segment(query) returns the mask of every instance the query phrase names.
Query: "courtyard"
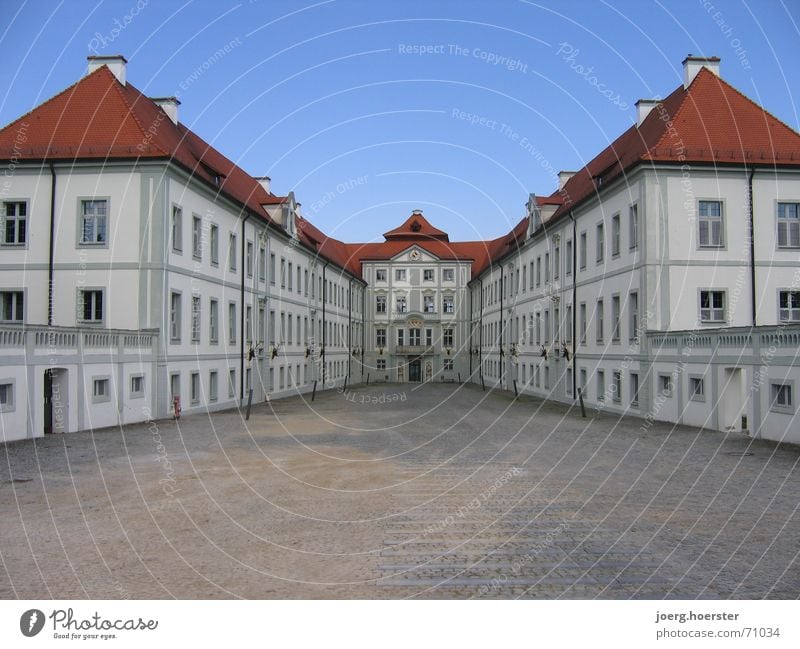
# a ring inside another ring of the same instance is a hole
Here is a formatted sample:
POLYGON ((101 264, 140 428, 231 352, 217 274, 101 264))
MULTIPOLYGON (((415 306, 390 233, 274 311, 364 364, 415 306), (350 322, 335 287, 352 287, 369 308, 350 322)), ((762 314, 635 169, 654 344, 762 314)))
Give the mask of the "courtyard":
POLYGON ((659 423, 642 430, 640 420, 573 408, 457 384, 382 384, 317 394, 315 402, 300 396, 254 406, 249 422, 237 410, 8 443, 0 471, 0 598, 394 598, 797 598, 800 593, 800 522, 797 491, 799 450, 742 436, 659 423))

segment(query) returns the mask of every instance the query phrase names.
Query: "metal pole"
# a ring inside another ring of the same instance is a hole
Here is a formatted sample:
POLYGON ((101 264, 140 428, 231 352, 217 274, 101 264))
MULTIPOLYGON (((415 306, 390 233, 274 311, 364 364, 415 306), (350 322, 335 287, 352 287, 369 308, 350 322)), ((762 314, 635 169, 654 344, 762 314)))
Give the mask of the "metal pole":
POLYGON ((248 396, 247 408, 246 413, 246 421, 248 421, 250 417, 251 406, 252 402, 253 390, 254 389, 250 388, 248 396))
POLYGON ((347 388, 347 385, 349 376, 346 376, 345 379, 343 388, 343 392, 346 392, 347 388))
POLYGON ((517 382, 515 378, 513 381, 513 386, 515 394, 515 398, 519 397, 518 396, 517 386, 517 382))
POLYGON ((485 387, 485 383, 483 375, 481 375, 481 381, 482 389, 485 393, 486 388, 485 387))
POLYGON ((370 373, 368 373, 367 376, 366 384, 368 387, 370 380, 370 373))
POLYGON ((583 418, 586 418, 586 414, 585 409, 581 388, 577 388, 577 391, 581 408, 583 418))
POLYGON ((312 402, 314 401, 316 392, 317 384, 317 380, 315 380, 313 385, 312 396, 312 402))

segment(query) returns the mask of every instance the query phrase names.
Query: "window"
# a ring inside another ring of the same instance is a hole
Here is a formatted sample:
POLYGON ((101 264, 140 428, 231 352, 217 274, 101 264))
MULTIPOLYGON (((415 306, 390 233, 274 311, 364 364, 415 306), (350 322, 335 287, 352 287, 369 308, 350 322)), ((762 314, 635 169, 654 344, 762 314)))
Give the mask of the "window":
POLYGON ((192 372, 190 376, 190 396, 191 404, 198 404, 200 399, 200 377, 198 372, 192 372))
POLYGON ((443 330, 443 345, 450 348, 454 347, 454 333, 452 328, 447 328, 443 330))
POLYGON ((79 321, 86 323, 102 323, 104 317, 103 294, 103 290, 80 290, 78 300, 78 309, 79 321))
POLYGON ((376 347, 386 347, 386 328, 377 328, 376 331, 376 347))
POLYGON ((638 342, 639 336, 638 304, 638 292, 631 292, 629 296, 629 311, 630 323, 629 340, 632 342, 638 342))
POLYGON ((587 233, 583 231, 580 235, 579 261, 580 267, 582 270, 586 268, 587 260, 587 233))
POLYGON ((171 404, 175 396, 180 396, 181 384, 180 373, 174 373, 170 375, 170 402, 171 404))
POLYGON ((573 371, 571 368, 567 368, 566 372, 565 391, 568 396, 572 396, 572 393, 573 371))
POLYGON ((453 296, 443 296, 443 312, 449 314, 454 313, 454 300, 453 296))
POLYGON ((434 296, 430 295, 423 296, 424 304, 424 312, 429 313, 435 313, 435 307, 434 296))
POLYGON ((219 316, 218 301, 215 299, 211 299, 209 305, 209 338, 211 343, 218 343, 219 337, 219 316))
POLYGON ((722 205, 721 201, 705 201, 701 200, 699 203, 699 245, 702 247, 723 247, 722 217, 722 205))
POLYGON ((376 282, 386 282, 387 280, 387 273, 386 269, 376 269, 376 282))
POLYGON ((386 296, 382 295, 378 295, 376 298, 376 313, 386 313, 387 309, 387 301, 386 296))
POLYGON ((194 258, 199 259, 202 257, 202 223, 201 218, 197 216, 193 216, 192 223, 192 253, 194 258))
POLYGON ((700 377, 689 377, 689 399, 696 401, 705 401, 704 386, 704 380, 700 377))
POLYGON ((171 342, 176 343, 180 342, 181 338, 181 294, 172 291, 170 299, 170 338, 171 342))
POLYGON ((454 269, 448 268, 444 269, 443 270, 443 281, 446 282, 453 282, 454 280, 454 269))
POLYGON ((537 257, 536 262, 536 285, 537 287, 541 285, 541 281, 542 277, 541 272, 541 257, 537 257))
POLYGON ((396 269, 395 272, 395 281, 400 281, 405 282, 406 280, 406 270, 404 269, 396 269))
POLYGON ((566 264, 565 275, 569 277, 572 273, 573 257, 573 244, 572 240, 568 240, 566 243, 565 262, 566 264))
POLYGON ((771 410, 789 413, 791 414, 794 410, 792 396, 792 385, 783 383, 771 383, 771 397, 772 401, 771 410))
POLYGON ((209 401, 216 401, 218 398, 218 375, 217 371, 212 370, 209 374, 209 401))
POLYGON ((266 255, 266 251, 265 247, 261 246, 259 248, 259 259, 258 266, 259 282, 266 282, 267 266, 266 255))
POLYGON ((10 412, 14 410, 14 382, 5 381, 0 384, 0 412, 10 412))
POLYGON ((92 401, 96 403, 99 402, 106 402, 110 400, 110 380, 106 377, 101 379, 93 379, 93 384, 92 401))
POLYGON ((434 281, 434 273, 433 269, 424 269, 423 272, 423 280, 426 281, 430 282, 434 281))
POLYGON ((572 324, 573 316, 572 305, 567 305, 566 311, 565 330, 565 341, 571 344, 572 338, 572 324))
POLYGON ((553 268, 553 279, 559 279, 560 271, 560 249, 559 245, 554 247, 553 268))
POLYGON ((777 208, 778 212, 777 217, 777 239, 779 248, 796 248, 800 247, 800 203, 788 203, 780 202, 777 208))
POLYGON ((622 377, 620 371, 613 371, 613 401, 617 403, 621 401, 622 387, 622 377))
POLYGON ((201 322, 201 298, 198 296, 192 296, 191 311, 191 342, 200 342, 201 322))
MULTIPOLYGON (((245 340, 252 344, 252 307, 247 305, 245 313, 245 340)), ((291 331, 289 337, 291 343, 291 331)))
POLYGON ((612 296, 612 324, 613 328, 612 333, 612 342, 620 342, 620 296, 612 296))
POLYGON ((659 386, 659 390, 663 396, 668 397, 672 396, 673 385, 672 380, 672 376, 667 374, 660 374, 658 377, 659 386))
POLYGON ((132 375, 130 378, 130 394, 131 398, 140 398, 144 396, 144 379, 143 375, 132 375))
POLYGON ((228 398, 235 398, 236 373, 236 369, 230 369, 228 375, 229 379, 228 384, 228 398))
POLYGON ((597 237, 596 252, 596 259, 598 264, 602 263, 604 259, 604 250, 605 246, 604 237, 604 226, 602 223, 597 225, 596 232, 597 237))
POLYGON ((248 277, 253 277, 253 261, 254 247, 252 242, 248 241, 246 245, 246 273, 248 277))
MULTIPOLYGON (((308 271, 307 269, 304 269, 303 274, 304 279, 303 280, 303 290, 304 296, 308 297, 308 286, 309 282, 308 271)), ((273 257, 273 262, 274 260, 274 255, 273 257)))
POLYGON ((784 322, 800 322, 800 291, 782 290, 779 293, 779 321, 784 322))
POLYGON ((24 295, 23 291, 2 291, 0 295, 2 314, 0 317, 3 322, 22 322, 24 318, 24 295))
POLYGON ((443 364, 443 370, 446 371, 453 371, 454 367, 454 360, 452 359, 444 359, 443 364))
POLYGON ((701 322, 713 323, 714 322, 725 322, 724 303, 725 296, 723 291, 700 291, 700 318, 701 322))
POLYGON ((236 344, 236 304, 232 302, 229 303, 228 324, 229 344, 236 344))
POLYGON ((397 331, 397 345, 399 346, 403 346, 404 344, 404 329, 400 328, 397 331))
POLYGON ((603 300, 597 300, 596 336, 597 344, 602 344, 604 339, 604 309, 603 300))
POLYGON ((407 310, 407 305, 405 296, 396 298, 396 309, 398 313, 405 313, 407 310))
POLYGON ((587 322, 587 309, 585 303, 580 303, 580 340, 581 344, 585 344, 586 340, 587 322))
POLYGON ((544 264, 545 282, 550 282, 550 257, 549 253, 545 253, 544 264))
POLYGON ((550 311, 547 309, 545 309, 544 314, 544 344, 548 344, 550 340, 550 311))
POLYGON ((638 373, 630 373, 631 387, 631 405, 638 406, 639 400, 639 378, 638 373))
POLYGON ((638 204, 632 204, 629 209, 629 246, 631 250, 636 249, 638 246, 638 204))
POLYGON ((377 359, 376 364, 376 369, 380 371, 385 371, 386 369, 386 359, 377 359))
POLYGON ((597 401, 602 403, 605 399, 605 379, 603 370, 597 370, 597 401))
POLYGON ((107 211, 108 202, 104 199, 81 200, 80 245, 90 245, 103 244, 107 243, 107 220, 108 216, 107 211))
POLYGON ((292 291, 293 285, 293 266, 292 262, 289 262, 288 265, 287 284, 286 288, 290 291, 292 291))
POLYGON ((612 256, 619 256, 620 252, 620 214, 615 214, 612 218, 612 256))
POLYGON ((280 263, 280 276, 281 288, 284 289, 286 288, 286 260, 283 258, 281 258, 280 263))
POLYGON ((20 246, 26 244, 27 230, 27 202, 11 201, 4 202, 2 215, 3 221, 3 232, 2 245, 11 246, 20 246))
POLYGON ((419 346, 421 343, 421 330, 418 328, 409 328, 409 346, 419 346))
POLYGON ((237 245, 237 238, 235 234, 231 233, 229 236, 229 249, 228 253, 229 263, 229 270, 235 272, 237 267, 237 253, 236 249, 237 245))
POLYGON ((219 226, 213 224, 210 229, 211 251, 211 266, 219 266, 219 226))
POLYGON ((425 333, 425 343, 428 347, 432 346, 433 342, 433 330, 430 328, 426 328, 425 333))

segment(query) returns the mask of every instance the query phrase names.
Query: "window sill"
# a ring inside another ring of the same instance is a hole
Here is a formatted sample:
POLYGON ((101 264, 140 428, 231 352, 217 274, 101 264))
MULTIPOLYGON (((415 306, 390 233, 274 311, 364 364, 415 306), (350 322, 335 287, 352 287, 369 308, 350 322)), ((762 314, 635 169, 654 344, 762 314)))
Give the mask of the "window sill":
POLYGON ((778 414, 789 415, 794 415, 795 411, 794 407, 790 406, 785 406, 777 405, 773 404, 770 408, 770 412, 778 414))

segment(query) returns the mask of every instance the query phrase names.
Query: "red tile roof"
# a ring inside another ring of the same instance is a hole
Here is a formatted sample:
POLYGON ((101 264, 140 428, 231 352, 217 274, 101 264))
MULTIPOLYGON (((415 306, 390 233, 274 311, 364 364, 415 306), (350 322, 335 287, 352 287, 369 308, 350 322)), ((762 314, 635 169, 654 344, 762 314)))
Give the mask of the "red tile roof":
POLYGON ((436 240, 449 241, 449 237, 447 233, 432 226, 422 214, 420 210, 415 210, 400 226, 384 234, 385 240, 413 240, 424 238, 436 240))
POLYGON ((562 217, 578 204, 595 194, 603 184, 613 180, 640 163, 659 162, 685 164, 700 163, 724 165, 744 164, 800 166, 800 135, 706 68, 702 68, 687 88, 679 87, 652 109, 639 127, 633 125, 565 183, 563 189, 553 194, 563 199, 563 204, 554 214, 551 221, 562 217))

